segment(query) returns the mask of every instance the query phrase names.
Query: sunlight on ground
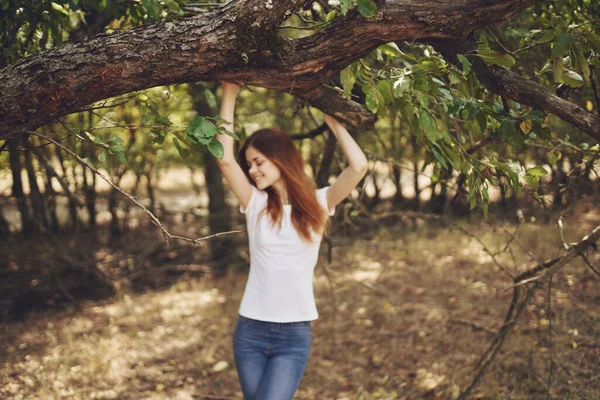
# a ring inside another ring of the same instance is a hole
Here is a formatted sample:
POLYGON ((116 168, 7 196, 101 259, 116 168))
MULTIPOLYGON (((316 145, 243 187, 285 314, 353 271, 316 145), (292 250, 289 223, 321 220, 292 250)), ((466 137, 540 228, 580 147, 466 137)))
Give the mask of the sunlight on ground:
MULTIPOLYGON (((501 325, 511 299, 510 280, 472 238, 438 227, 419 231, 385 232, 369 239, 335 240, 331 265, 322 256, 316 269, 315 289, 320 316, 313 326, 313 345, 310 362, 296 398, 309 400, 334 399, 454 399, 473 376, 473 367, 501 325)), ((4 357, 0 371, 0 397, 15 399, 111 399, 126 400, 149 399, 241 399, 231 349, 231 337, 246 276, 233 273, 219 280, 205 278, 182 280, 167 290, 136 295, 123 295, 120 300, 85 304, 81 311, 34 315, 25 322, 2 327, 4 357)), ((553 353, 561 367, 555 371, 554 398, 588 398, 600 387, 591 379, 599 374, 597 343, 600 321, 597 284, 580 264, 574 263, 556 275, 552 301, 553 353)), ((481 398, 535 398, 546 391, 538 376, 548 376, 548 333, 550 318, 545 310, 547 290, 539 290, 498 359, 474 396, 481 398)), ((556 246, 552 231, 540 226, 522 227, 520 241, 534 243, 537 254, 550 254, 556 246)), ((505 235, 493 235, 480 226, 470 226, 493 252, 507 244, 505 235)), ((522 268, 532 261, 516 247, 515 256, 522 268)), ((503 253, 498 259, 512 269, 514 260, 503 253)), ((591 263, 599 264, 600 256, 590 253, 591 263)))

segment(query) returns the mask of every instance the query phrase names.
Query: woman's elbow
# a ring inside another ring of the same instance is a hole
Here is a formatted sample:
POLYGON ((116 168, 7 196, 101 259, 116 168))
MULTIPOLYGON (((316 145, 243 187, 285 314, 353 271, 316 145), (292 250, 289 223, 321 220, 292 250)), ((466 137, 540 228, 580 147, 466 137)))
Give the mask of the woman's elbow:
POLYGON ((366 175, 366 174, 368 170, 368 161, 365 159, 364 161, 356 163, 357 164, 352 165, 352 170, 356 173, 361 175, 362 176, 366 175))

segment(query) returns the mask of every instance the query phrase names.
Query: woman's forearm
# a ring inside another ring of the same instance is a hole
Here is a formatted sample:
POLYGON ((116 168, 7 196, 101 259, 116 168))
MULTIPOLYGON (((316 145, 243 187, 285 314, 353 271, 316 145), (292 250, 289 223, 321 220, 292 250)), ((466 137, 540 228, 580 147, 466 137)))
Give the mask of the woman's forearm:
MULTIPOLYGON (((237 85, 229 83, 223 83, 223 94, 220 113, 220 118, 228 122, 229 123, 223 123, 219 126, 224 128, 228 131, 234 133, 234 122, 235 103, 239 89, 237 85)), ((225 134, 217 134, 217 140, 223 145, 224 151, 224 155, 222 160, 219 160, 223 163, 227 163, 235 161, 234 152, 234 138, 225 134)))
POLYGON ((336 138, 349 165, 355 172, 365 172, 368 168, 368 162, 366 156, 347 130, 344 125, 332 117, 325 114, 324 116, 324 120, 336 138))

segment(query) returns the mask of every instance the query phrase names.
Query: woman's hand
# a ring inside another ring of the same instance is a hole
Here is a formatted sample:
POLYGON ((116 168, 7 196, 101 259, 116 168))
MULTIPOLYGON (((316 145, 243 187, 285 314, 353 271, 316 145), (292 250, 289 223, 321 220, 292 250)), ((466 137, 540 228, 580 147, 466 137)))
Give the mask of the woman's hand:
POLYGON ((237 84, 229 82, 222 81, 221 83, 223 88, 223 96, 226 97, 231 97, 235 98, 237 95, 239 91, 239 87, 237 84))

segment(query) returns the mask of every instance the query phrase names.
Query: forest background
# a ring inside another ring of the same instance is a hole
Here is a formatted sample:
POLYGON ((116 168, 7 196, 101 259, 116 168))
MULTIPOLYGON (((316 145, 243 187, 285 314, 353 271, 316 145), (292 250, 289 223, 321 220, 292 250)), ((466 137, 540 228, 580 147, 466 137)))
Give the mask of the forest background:
POLYGON ((370 170, 353 195, 339 206, 323 245, 314 283, 321 317, 315 324, 313 353, 297 398, 555 398, 598 399, 600 391, 600 320, 596 242, 600 236, 598 204, 600 6, 595 0, 543 1, 459 1, 451 3, 365 0, 188 2, 181 0, 81 0, 1 1, 0 111, 0 316, 2 320, 0 395, 9 398, 183 398, 240 398, 229 342, 249 263, 244 223, 216 165, 219 79, 244 84, 236 109, 237 136, 241 141, 259 127, 277 126, 292 135, 319 187, 326 186, 345 167, 342 155, 321 119, 323 111, 344 121, 369 158, 370 170))

